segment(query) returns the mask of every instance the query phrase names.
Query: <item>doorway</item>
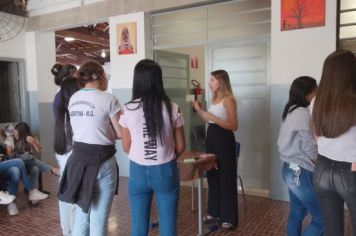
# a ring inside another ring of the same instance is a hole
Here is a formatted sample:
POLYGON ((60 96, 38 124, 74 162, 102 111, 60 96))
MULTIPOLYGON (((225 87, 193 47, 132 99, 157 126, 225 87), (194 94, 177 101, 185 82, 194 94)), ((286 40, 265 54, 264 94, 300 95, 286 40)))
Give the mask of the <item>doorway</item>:
POLYGON ((7 123, 15 123, 21 121, 28 121, 27 103, 28 101, 26 94, 26 88, 23 74, 24 62, 22 61, 14 61, 0 60, 0 126, 7 123))
MULTIPOLYGON (((165 90, 167 94, 173 102, 177 103, 182 111, 185 121, 184 127, 186 146, 186 150, 197 150, 197 145, 194 141, 192 129, 195 127, 204 125, 203 121, 199 116, 192 108, 191 101, 194 97, 194 87, 191 81, 194 80, 194 84, 199 83, 201 88, 204 88, 205 76, 205 46, 190 46, 192 47, 177 48, 173 48, 161 50, 154 50, 154 59, 162 68, 163 79, 165 90)), ((204 91, 201 91, 202 95, 199 99, 205 110, 205 100, 204 91)))

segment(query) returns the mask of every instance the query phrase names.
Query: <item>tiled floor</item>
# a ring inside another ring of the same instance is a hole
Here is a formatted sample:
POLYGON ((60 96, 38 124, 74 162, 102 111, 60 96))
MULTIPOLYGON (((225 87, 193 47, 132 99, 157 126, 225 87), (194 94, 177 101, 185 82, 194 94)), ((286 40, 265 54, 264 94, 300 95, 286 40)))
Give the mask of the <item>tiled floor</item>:
MULTIPOLYGON (((44 179, 44 186, 45 190, 49 190, 52 194, 50 198, 44 201, 38 207, 32 207, 27 204, 27 195, 21 191, 16 201, 20 210, 20 214, 12 217, 8 215, 5 206, 0 206, 0 235, 5 236, 22 235, 41 236, 46 235, 50 236, 61 235, 60 231, 58 211, 58 202, 55 196, 58 180, 54 177, 45 174, 44 179)), ((249 196, 247 199, 247 213, 243 213, 241 198, 239 199, 240 209, 240 219, 238 229, 225 235, 244 235, 242 236, 257 235, 285 235, 285 227, 288 210, 288 202, 276 201, 264 198, 254 197, 249 196)), ((109 220, 109 235, 114 236, 130 236, 130 217, 127 192, 127 178, 120 178, 119 195, 115 196, 109 220)), ((190 188, 182 186, 181 191, 178 219, 178 235, 185 236, 193 236, 197 235, 197 210, 191 210, 191 201, 190 188)), ((158 228, 156 228, 149 233, 150 236, 159 235, 158 228)), ((218 231, 208 234, 214 236, 223 235, 218 231)), ((157 219, 157 214, 154 208, 152 214, 153 219, 157 219)), ((347 224, 347 235, 351 235, 349 223, 347 224)))

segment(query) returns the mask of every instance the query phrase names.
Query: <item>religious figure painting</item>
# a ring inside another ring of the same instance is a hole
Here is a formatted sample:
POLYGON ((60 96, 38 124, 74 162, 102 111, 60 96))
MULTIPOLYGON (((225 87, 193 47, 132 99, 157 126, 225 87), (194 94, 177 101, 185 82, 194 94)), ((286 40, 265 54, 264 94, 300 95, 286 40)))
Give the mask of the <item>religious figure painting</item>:
POLYGON ((137 52, 136 42, 137 38, 137 33, 136 22, 131 22, 127 23, 117 24, 116 28, 117 30, 117 51, 118 55, 136 54, 137 52))

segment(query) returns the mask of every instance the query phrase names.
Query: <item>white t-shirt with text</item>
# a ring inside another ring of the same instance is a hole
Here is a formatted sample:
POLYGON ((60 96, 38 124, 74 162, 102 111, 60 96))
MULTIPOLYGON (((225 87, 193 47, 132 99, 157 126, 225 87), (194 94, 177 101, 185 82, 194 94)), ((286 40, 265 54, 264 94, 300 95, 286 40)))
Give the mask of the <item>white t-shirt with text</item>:
POLYGON ((174 150, 175 146, 175 142, 173 134, 173 129, 184 125, 184 118, 176 103, 172 103, 172 122, 173 127, 171 126, 168 112, 166 107, 163 103, 162 108, 164 124, 164 128, 162 134, 162 144, 159 137, 152 141, 149 140, 142 104, 138 103, 130 103, 125 105, 123 109, 124 113, 121 115, 119 123, 123 127, 129 129, 131 137, 131 144, 129 154, 129 159, 140 165, 156 165, 163 164, 175 159, 176 157, 174 150))
POLYGON ((110 145, 115 144, 116 135, 110 119, 121 110, 121 105, 115 96, 106 92, 95 89, 83 89, 78 91, 71 97, 68 108, 70 116, 70 120, 73 132, 73 140, 76 142, 80 142, 89 144, 110 145))

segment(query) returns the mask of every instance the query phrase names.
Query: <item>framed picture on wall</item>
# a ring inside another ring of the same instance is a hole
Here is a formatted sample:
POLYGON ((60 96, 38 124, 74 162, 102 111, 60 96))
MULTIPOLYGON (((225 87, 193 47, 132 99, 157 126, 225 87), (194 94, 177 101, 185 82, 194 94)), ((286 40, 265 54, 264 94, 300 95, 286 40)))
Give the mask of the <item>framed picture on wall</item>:
POLYGON ((306 28, 317 27, 325 25, 325 0, 281 0, 281 31, 285 31, 306 28))
POLYGON ((137 52, 137 27, 136 22, 130 22, 126 23, 116 24, 117 40, 117 54, 120 55, 136 54, 137 52))

